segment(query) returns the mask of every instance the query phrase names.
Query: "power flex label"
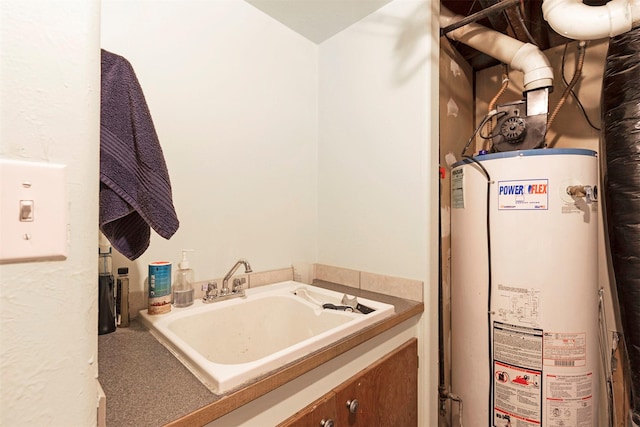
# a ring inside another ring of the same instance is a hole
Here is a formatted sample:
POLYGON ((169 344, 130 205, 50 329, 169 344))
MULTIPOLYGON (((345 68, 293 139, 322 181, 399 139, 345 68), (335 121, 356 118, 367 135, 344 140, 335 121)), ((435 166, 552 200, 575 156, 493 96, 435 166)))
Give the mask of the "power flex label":
POLYGON ((518 180, 498 181, 498 210, 548 210, 548 179, 531 179, 529 180, 518 180))

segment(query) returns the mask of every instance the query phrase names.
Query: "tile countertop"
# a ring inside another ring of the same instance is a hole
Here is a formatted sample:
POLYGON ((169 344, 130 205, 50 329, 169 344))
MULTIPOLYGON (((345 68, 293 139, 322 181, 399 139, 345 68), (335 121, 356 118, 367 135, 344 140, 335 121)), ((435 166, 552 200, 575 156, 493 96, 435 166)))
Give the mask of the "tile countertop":
POLYGON ((327 282, 315 281, 314 285, 365 298, 376 300, 394 305, 395 311, 393 315, 311 354, 290 363, 283 367, 254 380, 236 389, 220 395, 212 393, 134 318, 128 328, 118 328, 116 332, 98 336, 99 381, 106 394, 107 426, 134 426, 139 427, 165 425, 201 425, 220 417, 364 342, 373 337, 423 312, 423 303, 356 289, 327 282))

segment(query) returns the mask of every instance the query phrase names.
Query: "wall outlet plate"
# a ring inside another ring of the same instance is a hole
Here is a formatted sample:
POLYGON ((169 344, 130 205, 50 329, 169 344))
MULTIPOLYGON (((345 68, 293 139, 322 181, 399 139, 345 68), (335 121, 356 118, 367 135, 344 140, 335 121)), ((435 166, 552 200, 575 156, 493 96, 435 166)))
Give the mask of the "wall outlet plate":
POLYGON ((66 178, 65 165, 4 159, 0 159, 0 263, 23 262, 41 260, 64 260, 67 255, 67 215, 66 178))

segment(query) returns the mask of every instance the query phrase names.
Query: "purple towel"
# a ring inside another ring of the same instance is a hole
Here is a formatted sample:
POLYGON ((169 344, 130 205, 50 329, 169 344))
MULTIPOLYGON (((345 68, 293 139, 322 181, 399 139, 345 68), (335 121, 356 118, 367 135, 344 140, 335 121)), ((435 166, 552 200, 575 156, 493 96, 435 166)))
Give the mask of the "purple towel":
POLYGON ((150 245, 150 226, 163 238, 168 239, 177 231, 179 224, 172 200, 171 184, 162 150, 143 93, 131 64, 121 56, 102 50, 100 177, 99 214, 100 229, 117 250, 131 260, 138 258, 150 245))

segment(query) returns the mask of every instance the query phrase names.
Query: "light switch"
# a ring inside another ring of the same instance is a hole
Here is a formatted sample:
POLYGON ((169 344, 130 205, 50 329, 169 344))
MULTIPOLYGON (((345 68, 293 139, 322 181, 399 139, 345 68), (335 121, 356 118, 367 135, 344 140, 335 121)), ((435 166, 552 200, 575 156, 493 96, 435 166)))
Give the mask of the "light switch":
POLYGON ((33 200, 21 200, 20 203, 20 221, 24 222, 28 222, 33 221, 33 200))
POLYGON ((0 262, 4 263, 43 260, 58 260, 65 259, 67 254, 67 209, 65 165, 0 159, 0 262))

